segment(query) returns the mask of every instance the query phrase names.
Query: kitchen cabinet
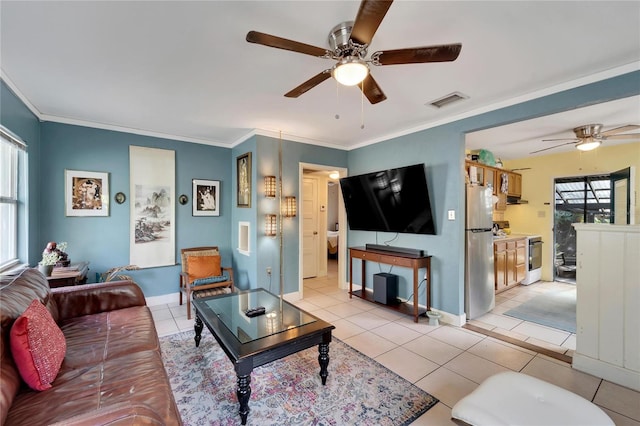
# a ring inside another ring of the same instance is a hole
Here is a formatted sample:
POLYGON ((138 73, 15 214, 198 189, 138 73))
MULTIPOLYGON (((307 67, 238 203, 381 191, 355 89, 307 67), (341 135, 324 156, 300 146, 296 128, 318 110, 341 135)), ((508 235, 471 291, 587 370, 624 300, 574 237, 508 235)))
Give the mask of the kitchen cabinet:
POLYGON ((507 195, 510 197, 516 197, 520 198, 522 191, 522 177, 520 174, 512 172, 508 172, 508 190, 507 195))
POLYGON ((469 175, 470 167, 473 166, 476 168, 476 180, 480 185, 484 186, 488 186, 492 187, 494 196, 496 195, 498 190, 496 187, 497 177, 498 176, 495 168, 479 163, 471 161, 465 161, 465 170, 468 176, 469 175))
POLYGON ((506 290, 518 284, 524 280, 526 271, 526 238, 507 238, 494 241, 494 267, 495 287, 496 293, 506 290))
MULTIPOLYGON (((510 197, 521 197, 522 187, 522 176, 521 174, 498 168, 482 164, 477 162, 466 160, 465 163, 465 170, 468 176, 472 165, 476 168, 476 179, 479 185, 490 186, 493 188, 493 194, 499 196, 501 193, 503 173, 507 175, 507 195, 510 197)), ((506 210, 506 197, 505 199, 504 208, 497 210, 506 210)))
POLYGON ((506 278, 506 272, 507 268, 506 263, 506 242, 494 242, 494 265, 495 287, 496 293, 503 291, 507 289, 506 278))

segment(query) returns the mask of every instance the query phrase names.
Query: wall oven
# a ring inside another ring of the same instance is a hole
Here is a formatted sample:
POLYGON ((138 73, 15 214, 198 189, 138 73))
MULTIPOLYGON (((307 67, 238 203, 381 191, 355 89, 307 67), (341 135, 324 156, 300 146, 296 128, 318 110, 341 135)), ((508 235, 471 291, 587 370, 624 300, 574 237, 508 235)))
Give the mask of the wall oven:
POLYGON ((525 277, 521 284, 527 285, 531 284, 541 279, 542 253, 542 240, 540 236, 527 236, 528 243, 526 246, 526 257, 528 260, 528 265, 525 277))

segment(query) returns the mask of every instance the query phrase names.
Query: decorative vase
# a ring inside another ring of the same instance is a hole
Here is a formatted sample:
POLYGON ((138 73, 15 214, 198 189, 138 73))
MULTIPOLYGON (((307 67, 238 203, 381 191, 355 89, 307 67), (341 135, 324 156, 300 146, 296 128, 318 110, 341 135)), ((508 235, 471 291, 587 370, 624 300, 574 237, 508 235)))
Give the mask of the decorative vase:
POLYGON ((46 265, 38 264, 38 269, 41 273, 47 277, 50 277, 54 268, 55 265, 46 265))

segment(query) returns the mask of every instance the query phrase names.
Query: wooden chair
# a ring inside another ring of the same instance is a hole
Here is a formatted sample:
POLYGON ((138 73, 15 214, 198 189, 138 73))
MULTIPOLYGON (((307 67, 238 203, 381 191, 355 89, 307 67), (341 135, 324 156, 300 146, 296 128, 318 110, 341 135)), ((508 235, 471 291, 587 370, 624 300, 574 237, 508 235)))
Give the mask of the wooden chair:
POLYGON ((181 250, 182 269, 180 276, 180 306, 183 302, 183 293, 186 293, 187 313, 188 319, 191 319, 191 297, 204 297, 219 294, 230 293, 234 291, 233 272, 232 268, 220 266, 220 255, 217 246, 208 246, 206 247, 200 247, 186 248, 181 250))

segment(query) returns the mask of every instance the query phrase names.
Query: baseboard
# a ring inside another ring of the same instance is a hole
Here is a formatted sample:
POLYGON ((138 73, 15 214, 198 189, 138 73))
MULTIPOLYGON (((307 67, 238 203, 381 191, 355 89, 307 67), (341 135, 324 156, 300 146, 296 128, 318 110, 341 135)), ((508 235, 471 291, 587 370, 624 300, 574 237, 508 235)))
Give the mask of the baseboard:
POLYGON ((466 322, 466 315, 465 313, 458 315, 450 313, 440 310, 433 308, 430 310, 441 314, 441 319, 440 317, 439 322, 448 324, 454 326, 458 327, 462 327, 466 322))
POLYGON ((145 298, 147 306, 154 306, 166 304, 174 304, 179 303, 179 297, 181 293, 178 292, 174 293, 166 294, 158 296, 146 297, 145 298))
POLYGON ((609 381, 640 392, 640 373, 611 364, 577 353, 573 353, 573 360, 572 367, 577 370, 602 378, 609 381))

